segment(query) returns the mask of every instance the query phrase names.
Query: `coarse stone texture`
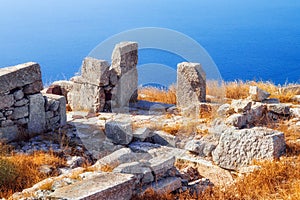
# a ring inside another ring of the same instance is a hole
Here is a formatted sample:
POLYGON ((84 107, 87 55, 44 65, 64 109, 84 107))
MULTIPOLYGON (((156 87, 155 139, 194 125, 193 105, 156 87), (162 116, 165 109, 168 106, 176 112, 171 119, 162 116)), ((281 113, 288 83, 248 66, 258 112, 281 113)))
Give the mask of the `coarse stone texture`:
POLYGON ((2 109, 12 107, 10 106, 14 105, 14 99, 13 95, 6 95, 0 94, 0 110, 2 109))
POLYGON ((26 85, 23 90, 24 94, 28 95, 29 94, 34 94, 38 93, 43 90, 43 85, 42 81, 38 80, 40 81, 37 81, 33 83, 26 85))
POLYGON ((21 100, 24 96, 24 94, 22 90, 18 90, 13 93, 15 101, 16 100, 17 102, 17 100, 21 100))
POLYGON ((46 125, 45 116, 45 101, 43 95, 40 93, 37 94, 28 96, 29 102, 29 115, 28 130, 30 134, 34 134, 41 133, 45 130, 46 125))
POLYGON ((138 61, 138 45, 136 42, 132 42, 128 41, 126 42, 122 42, 116 45, 113 51, 111 59, 112 59, 112 68, 120 78, 123 74, 124 74, 133 69, 135 69, 138 61))
POLYGON ((159 144, 165 146, 175 147, 177 142, 178 142, 178 141, 177 137, 163 131, 155 131, 154 133, 153 131, 153 136, 151 137, 151 141, 156 144, 159 144))
POLYGON ((133 137, 132 132, 132 128, 131 123, 114 121, 110 121, 105 124, 105 128, 106 136, 110 139, 111 139, 113 143, 117 144, 121 144, 125 145, 130 143, 132 141, 133 137))
POLYGON ((21 106, 23 107, 18 107, 14 108, 14 111, 12 117, 14 119, 20 119, 26 117, 28 117, 29 113, 29 109, 28 106, 21 106))
POLYGON ((143 142, 144 140, 152 135, 152 133, 151 129, 147 128, 143 127, 145 128, 140 128, 136 129, 133 133, 133 138, 135 141, 139 141, 143 142))
POLYGON ((177 106, 181 108, 186 108, 190 107, 194 105, 198 105, 200 102, 204 102, 206 99, 206 76, 204 71, 199 63, 194 63, 182 62, 184 63, 179 63, 177 66, 177 88, 176 92, 177 100, 177 106))
POLYGON ((129 163, 125 163, 120 165, 113 170, 113 172, 130 174, 134 174, 135 175, 137 179, 136 183, 138 184, 142 183, 141 184, 149 183, 155 180, 153 176, 150 168, 149 167, 149 163, 135 162, 131 162, 129 163))
POLYGON ((229 117, 225 120, 226 125, 233 126, 240 128, 244 128, 247 124, 247 115, 243 114, 235 113, 237 114, 234 114, 229 117))
POLYGON ((66 125, 67 121, 66 110, 66 98, 63 96, 52 94, 44 94, 44 96, 51 100, 55 100, 54 101, 59 103, 57 109, 53 109, 56 111, 58 111, 58 115, 60 120, 59 121, 59 125, 62 126, 66 125))
POLYGON ((26 105, 29 103, 29 100, 25 98, 24 98, 20 100, 15 102, 14 105, 16 107, 18 107, 26 105))
MULTIPOLYGON (((135 42, 122 42, 117 44, 114 49, 112 54, 112 58, 111 73, 117 75, 118 79, 118 83, 111 83, 116 86, 112 91, 112 110, 114 109, 116 110, 121 109, 125 106, 129 107, 129 102, 137 102, 137 94, 138 78, 137 67, 136 69, 138 58, 138 44, 135 42)), ((112 78, 111 76, 111 82, 116 82, 112 78)))
POLYGON ((101 60, 89 57, 86 57, 83 61, 81 71, 82 75, 81 75, 85 82, 93 85, 100 86, 105 86, 109 84, 109 67, 110 67, 107 61, 103 60, 101 60))
POLYGON ((270 95, 271 94, 261 89, 256 86, 250 86, 249 89, 250 98, 254 101, 256 101, 260 102, 266 99, 267 99, 270 95))
POLYGON ((200 156, 211 156, 212 151, 216 148, 216 142, 207 140, 204 138, 199 139, 201 140, 196 140, 194 139, 187 142, 184 148, 185 149, 191 152, 196 153, 200 156))
POLYGON ((144 191, 150 188, 154 190, 154 193, 162 195, 171 193, 171 192, 176 190, 178 189, 182 186, 181 179, 177 177, 168 177, 163 179, 162 179, 152 183, 151 184, 144 187, 142 192, 139 193, 139 195, 142 195, 144 191))
POLYGON ((102 173, 92 178, 80 181, 68 186, 60 188, 56 190, 50 196, 50 198, 57 199, 62 199, 69 200, 78 199, 93 200, 97 199, 114 200, 129 200, 132 196, 132 192, 134 188, 134 184, 133 184, 135 180, 134 175, 129 174, 115 173, 102 173))
POLYGON ((248 100, 245 100, 241 99, 237 100, 233 99, 231 103, 231 107, 233 108, 236 113, 245 113, 245 112, 250 110, 251 108, 252 102, 248 100))
POLYGON ((0 94, 11 90, 19 87, 23 87, 25 85, 31 84, 38 81, 41 81, 41 73, 39 64, 31 62, 27 62, 29 63, 26 63, 10 67, 2 68, 1 67, 0 74, 0 84, 1 82, 0 94))
POLYGON ((159 180, 161 178, 165 175, 167 171, 173 167, 175 162, 175 157, 176 156, 167 154, 165 155, 161 154, 149 160, 150 164, 150 168, 155 177, 155 180, 159 180))
POLYGON ((264 115, 265 111, 266 113, 266 106, 263 104, 259 102, 255 102, 252 106, 250 111, 247 114, 247 123, 250 124, 254 125, 262 123, 262 122, 264 115))
POLYGON ((73 86, 73 82, 71 81, 56 81, 52 83, 52 85, 56 85, 60 86, 60 87, 63 97, 64 95, 68 103, 68 93, 72 90, 73 86))
POLYGON ((219 116, 224 117, 228 116, 229 115, 234 113, 234 109, 230 106, 230 104, 225 103, 227 104, 223 104, 218 108, 217 112, 219 116))
POLYGON ((93 85, 85 83, 84 84, 78 83, 73 83, 73 87, 71 91, 68 94, 68 102, 72 110, 85 110, 93 112, 99 112, 103 110, 105 102, 105 96, 104 89, 98 86, 93 85))
POLYGON ((19 131, 17 126, 15 125, 12 126, 0 127, 0 141, 4 142, 8 142, 7 143, 15 140, 18 139, 19 134, 18 133, 19 131))
POLYGON ((132 102, 136 102, 137 100, 137 95, 138 77, 138 73, 136 68, 131 69, 121 76, 116 85, 112 90, 112 94, 111 101, 112 99, 111 108, 113 112, 122 112, 124 108, 129 107, 129 103, 132 102))
POLYGON ((213 160, 217 165, 226 169, 230 169, 235 170, 241 167, 249 165, 253 160, 270 159, 279 158, 285 151, 286 146, 284 136, 281 132, 266 128, 259 127, 255 127, 251 129, 244 129, 240 130, 230 131, 223 133, 215 150, 212 152, 213 160))
POLYGON ((289 115, 290 113, 290 106, 285 104, 268 104, 267 107, 268 111, 270 111, 277 114, 284 115, 289 115))

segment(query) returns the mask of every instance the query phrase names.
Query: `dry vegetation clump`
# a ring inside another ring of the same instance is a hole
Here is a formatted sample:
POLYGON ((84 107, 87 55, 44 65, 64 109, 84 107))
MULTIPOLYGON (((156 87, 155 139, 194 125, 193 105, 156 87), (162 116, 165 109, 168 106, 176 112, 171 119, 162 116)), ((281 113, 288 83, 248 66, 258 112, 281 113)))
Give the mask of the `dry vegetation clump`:
MULTIPOLYGON (((7 198, 16 192, 22 191, 23 189, 28 188, 32 186, 42 180, 51 176, 57 175, 57 173, 54 169, 51 174, 46 174, 40 171, 40 167, 44 165, 48 165, 55 169, 59 167, 64 166, 65 160, 51 153, 37 152, 31 155, 20 154, 16 155, 6 155, 8 156, 2 155, 0 157, 0 198, 7 198)), ((2 144, 0 148, 5 148, 2 144)))
POLYGON ((152 87, 147 87, 139 88, 138 93, 138 100, 145 100, 153 102, 157 102, 171 104, 176 104, 176 87, 175 85, 171 85, 168 90, 165 90, 152 87))

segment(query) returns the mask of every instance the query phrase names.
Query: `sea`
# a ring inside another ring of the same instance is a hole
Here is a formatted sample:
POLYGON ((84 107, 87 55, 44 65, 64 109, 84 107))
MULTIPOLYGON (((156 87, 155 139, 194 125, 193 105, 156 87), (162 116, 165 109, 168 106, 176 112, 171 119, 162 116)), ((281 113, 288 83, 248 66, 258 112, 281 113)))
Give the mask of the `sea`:
MULTIPOLYGON (((0 0, 0 68, 30 61, 38 62, 41 66, 43 81, 45 85, 57 80, 67 80, 78 73, 83 59, 90 55, 91 51, 110 38, 127 31, 149 27, 174 31, 185 36, 198 43, 212 60, 224 81, 246 80, 265 81, 270 81, 276 84, 300 83, 300 0, 294 0, 206 0, 113 0, 108 1, 100 0, 25 0, 0 0)), ((188 60, 166 50, 146 48, 139 52, 139 66, 149 66, 155 62, 156 69, 143 75, 146 77, 156 77, 160 72, 159 66, 168 66, 172 74, 176 69, 177 63, 188 60)), ((158 44, 165 43, 164 39, 157 38, 158 44)), ((173 40, 172 43, 181 45, 182 41, 173 40)), ((194 50, 191 44, 190 51, 194 50)))

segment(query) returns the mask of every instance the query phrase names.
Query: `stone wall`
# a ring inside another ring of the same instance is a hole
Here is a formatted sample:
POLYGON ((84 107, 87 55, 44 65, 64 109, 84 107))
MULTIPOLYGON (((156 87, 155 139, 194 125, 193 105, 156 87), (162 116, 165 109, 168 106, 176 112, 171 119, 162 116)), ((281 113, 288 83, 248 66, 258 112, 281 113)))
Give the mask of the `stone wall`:
POLYGON ((72 110, 83 110, 91 112, 98 112, 109 111, 118 112, 129 106, 129 102, 133 102, 137 101, 137 90, 138 82, 137 67, 136 69, 138 58, 138 46, 136 42, 121 42, 115 46, 112 56, 112 62, 111 66, 107 61, 88 57, 83 60, 81 70, 81 75, 73 77, 68 81, 58 81, 53 83, 52 88, 56 85, 60 86, 60 89, 62 93, 67 99, 69 105, 72 110))
POLYGON ((43 89, 40 67, 37 63, 30 62, 15 66, 3 68, 0 71, 0 140, 8 142, 18 139, 22 135, 32 135, 63 126, 66 122, 66 108, 65 106, 66 102, 64 97, 55 95, 48 95, 43 96, 40 91, 43 89))

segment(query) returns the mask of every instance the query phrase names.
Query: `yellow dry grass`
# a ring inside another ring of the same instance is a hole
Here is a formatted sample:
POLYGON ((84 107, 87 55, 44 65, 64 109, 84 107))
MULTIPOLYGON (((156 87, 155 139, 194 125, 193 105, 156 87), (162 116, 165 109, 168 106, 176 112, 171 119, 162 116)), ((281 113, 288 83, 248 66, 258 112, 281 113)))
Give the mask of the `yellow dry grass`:
POLYGON ((171 85, 168 90, 162 90, 157 88, 151 87, 149 87, 139 88, 138 93, 138 100, 145 100, 153 102, 158 102, 170 104, 176 104, 176 87, 173 85, 171 85))
MULTIPOLYGON (((22 154, 5 156, 3 155, 0 156, 0 166, 1 170, 0 175, 0 197, 7 198, 16 192, 21 191, 26 188, 28 188, 32 186, 36 183, 48 177, 52 176, 57 175, 55 171, 51 174, 45 174, 39 171, 39 168, 43 165, 49 165, 55 169, 65 164, 65 161, 59 157, 58 157, 51 153, 36 152, 35 154, 29 155, 22 154)), ((1 145, 4 149, 3 145, 1 145)))

